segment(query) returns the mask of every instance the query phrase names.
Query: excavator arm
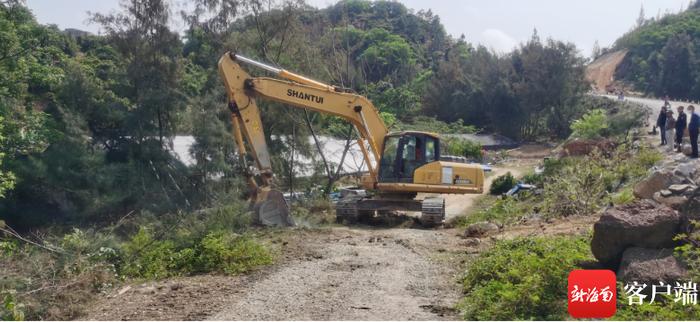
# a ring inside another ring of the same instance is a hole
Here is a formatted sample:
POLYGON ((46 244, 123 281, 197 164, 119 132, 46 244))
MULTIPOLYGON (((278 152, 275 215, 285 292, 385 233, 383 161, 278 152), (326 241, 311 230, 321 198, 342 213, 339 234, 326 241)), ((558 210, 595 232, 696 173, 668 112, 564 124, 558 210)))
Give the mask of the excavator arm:
POLYGON ((248 153, 245 142, 250 149, 250 154, 255 161, 258 173, 250 172, 247 179, 252 193, 251 199, 257 222, 268 225, 289 225, 293 223, 283 196, 280 192, 272 188, 273 173, 259 108, 256 103, 257 97, 340 117, 353 124, 359 134, 358 144, 364 155, 373 182, 378 182, 378 170, 384 139, 388 132, 386 127, 377 110, 367 98, 337 88, 290 72, 260 63, 232 53, 227 53, 220 58, 218 65, 227 90, 231 115, 233 131, 241 159, 245 166, 248 153), (240 66, 239 62, 250 64, 268 71, 281 78, 252 77, 240 66), (255 178, 257 174, 260 178, 260 184, 255 178))

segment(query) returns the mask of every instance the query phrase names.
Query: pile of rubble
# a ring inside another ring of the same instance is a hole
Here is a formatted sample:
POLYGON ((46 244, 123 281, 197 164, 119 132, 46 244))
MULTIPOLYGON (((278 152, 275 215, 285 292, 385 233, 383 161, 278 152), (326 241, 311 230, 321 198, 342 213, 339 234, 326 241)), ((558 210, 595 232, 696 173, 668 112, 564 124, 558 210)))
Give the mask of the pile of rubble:
POLYGON ((609 155, 614 151, 617 146, 617 142, 611 139, 592 140, 588 139, 578 139, 578 138, 567 142, 561 146, 557 153, 559 157, 576 156, 582 156, 591 154, 593 151, 598 150, 604 155, 609 155))
POLYGON ((594 234, 591 246, 593 254, 604 266, 617 270, 618 280, 651 284, 680 282, 687 277, 687 270, 683 262, 674 256, 674 247, 678 246, 678 241, 674 239, 680 232, 687 232, 691 229, 690 220, 700 220, 700 190, 697 185, 700 181, 700 162, 678 155, 664 161, 660 166, 656 167, 649 176, 634 187, 634 195, 639 199, 631 204, 616 206, 605 210, 601 217, 594 225, 594 234))

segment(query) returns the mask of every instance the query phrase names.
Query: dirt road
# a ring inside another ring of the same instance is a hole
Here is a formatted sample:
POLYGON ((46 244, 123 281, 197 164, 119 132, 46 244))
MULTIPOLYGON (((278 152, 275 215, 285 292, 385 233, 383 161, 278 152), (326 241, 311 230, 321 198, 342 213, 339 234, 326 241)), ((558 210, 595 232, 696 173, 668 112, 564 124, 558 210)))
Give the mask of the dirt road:
POLYGON ((360 227, 339 227, 323 229, 303 229, 279 232, 274 242, 282 255, 280 261, 273 266, 246 276, 231 277, 214 275, 175 278, 159 282, 122 287, 96 303, 84 319, 95 320, 262 320, 304 319, 310 320, 456 320, 460 318, 455 306, 461 297, 459 278, 470 262, 496 240, 526 236, 579 234, 588 232, 597 216, 571 218, 545 223, 532 223, 510 227, 489 238, 482 238, 479 242, 459 237, 462 231, 457 229, 434 230, 360 227))
POLYGON ((457 317, 451 307, 459 300, 460 291, 457 285, 458 267, 460 254, 463 250, 463 242, 454 231, 442 231, 411 229, 378 229, 336 228, 314 239, 307 240, 300 260, 291 261, 265 278, 254 283, 238 296, 232 297, 230 306, 210 318, 217 320, 241 319, 248 320, 392 320, 420 320, 453 319, 457 317))
POLYGON ((207 276, 186 277, 123 288, 98 302, 87 319, 111 320, 130 319, 180 320, 187 319, 239 320, 437 320, 460 318, 453 307, 460 297, 459 276, 468 257, 479 252, 479 245, 467 245, 456 229, 429 230, 410 228, 380 228, 355 226, 282 231, 273 241, 281 256, 277 264, 248 276, 237 277, 207 276))
MULTIPOLYGON (((154 283, 129 286, 116 291, 96 303, 87 319, 140 319, 285 320, 449 320, 460 319, 455 307, 462 295, 459 278, 469 261, 491 243, 491 239, 474 242, 460 237, 462 231, 457 229, 424 229, 410 225, 409 219, 402 224, 392 227, 361 226, 287 230, 271 233, 270 244, 280 255, 277 264, 246 276, 237 277, 209 276, 184 277, 154 283)), ((453 215, 467 210, 476 196, 451 197, 453 215)), ((525 168, 521 162, 511 166, 496 168, 488 183, 497 175, 510 171, 517 175, 525 168)), ((515 231, 515 235, 525 235, 540 232, 545 227, 533 226, 528 229, 515 231)), ((571 225, 562 225, 565 231, 571 230, 571 225)), ((513 233, 503 232, 503 236, 513 236, 513 233)))

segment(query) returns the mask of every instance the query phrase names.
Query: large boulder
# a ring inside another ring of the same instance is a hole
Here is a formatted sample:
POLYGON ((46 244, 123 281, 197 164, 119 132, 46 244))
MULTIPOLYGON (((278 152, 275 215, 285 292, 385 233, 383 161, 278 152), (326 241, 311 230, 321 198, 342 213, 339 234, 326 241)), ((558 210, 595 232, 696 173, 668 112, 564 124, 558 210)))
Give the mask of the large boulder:
POLYGON ((633 192, 636 197, 642 199, 652 199, 654 194, 659 191, 665 189, 677 181, 673 174, 667 171, 656 170, 650 175, 646 178, 635 185, 633 192))
POLYGON ((688 274, 686 266, 680 260, 673 256, 673 249, 652 249, 633 247, 624 251, 620 266, 617 272, 617 279, 628 283, 637 282, 641 284, 645 283, 648 285, 658 284, 662 282, 673 285, 677 281, 684 281, 688 274))
POLYGON ((674 174, 684 177, 688 177, 688 178, 692 177, 696 174, 697 170, 697 164, 694 162, 686 162, 678 165, 674 168, 674 174))
POLYGON ((700 222, 700 190, 695 190, 693 194, 689 196, 689 201, 685 205, 680 211, 681 215, 681 232, 687 233, 691 231, 700 229, 700 228, 692 224, 694 222, 700 222))
POLYGON ((652 199, 657 202, 664 205, 676 210, 682 210, 688 202, 688 197, 680 195, 675 195, 671 194, 671 195, 664 196, 664 190, 654 193, 654 194, 652 199))
POLYGON ((640 200, 633 203, 613 207, 606 210, 594 225, 594 231, 591 243, 591 249, 595 257, 602 263, 611 267, 617 267, 625 249, 632 247, 657 248, 669 248, 675 245, 673 238, 678 234, 680 225, 680 216, 678 212, 666 206, 657 204, 649 200, 640 200))

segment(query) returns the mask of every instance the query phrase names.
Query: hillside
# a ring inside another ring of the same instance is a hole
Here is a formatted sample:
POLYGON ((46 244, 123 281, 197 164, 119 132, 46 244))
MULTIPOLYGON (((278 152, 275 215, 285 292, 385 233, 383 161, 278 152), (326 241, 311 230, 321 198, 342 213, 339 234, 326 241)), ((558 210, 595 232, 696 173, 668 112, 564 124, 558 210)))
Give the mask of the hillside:
POLYGON ((669 14, 657 19, 653 18, 646 20, 635 28, 618 39, 615 43, 613 50, 628 50, 628 54, 617 69, 615 77, 633 85, 635 89, 659 97, 667 95, 672 98, 699 99, 700 95, 700 4, 694 3, 686 11, 676 14, 669 14))

